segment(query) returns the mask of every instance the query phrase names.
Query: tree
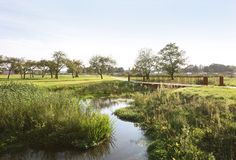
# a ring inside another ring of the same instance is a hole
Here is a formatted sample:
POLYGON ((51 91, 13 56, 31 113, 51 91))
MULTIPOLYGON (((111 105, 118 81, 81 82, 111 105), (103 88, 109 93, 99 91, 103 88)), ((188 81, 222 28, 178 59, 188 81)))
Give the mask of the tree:
POLYGON ((71 71, 72 74, 73 79, 75 74, 75 77, 79 77, 79 73, 80 73, 83 67, 82 61, 78 60, 67 60, 66 65, 70 73, 71 71))
POLYGON ((53 75, 56 69, 56 65, 54 61, 48 60, 46 61, 46 65, 48 68, 48 70, 51 76, 52 79, 53 77, 53 75))
POLYGON ((4 56, 0 55, 0 73, 4 72, 3 71, 3 57, 4 56))
POLYGON ((166 71, 171 77, 172 81, 174 78, 174 74, 177 73, 180 68, 184 65, 185 65, 186 58, 184 56, 185 51, 179 50, 179 47, 174 43, 169 43, 162 49, 161 49, 159 53, 160 57, 160 63, 162 70, 166 71))
POLYGON ((90 59, 89 64, 90 62, 90 67, 98 74, 100 75, 101 79, 103 79, 103 74, 109 71, 116 64, 115 60, 113 60, 113 59, 109 57, 99 56, 94 56, 90 59))
POLYGON ((17 68, 17 63, 18 65, 19 59, 18 58, 10 57, 4 57, 2 61, 3 67, 4 69, 8 71, 8 75, 7 78, 9 79, 12 72, 17 68))
POLYGON ((49 69, 48 65, 48 61, 46 60, 41 60, 37 63, 37 67, 41 70, 42 77, 43 79, 49 69))
POLYGON ((60 51, 55 51, 53 55, 53 60, 55 64, 55 78, 58 79, 58 75, 61 70, 65 65, 66 61, 67 57, 66 59, 66 54, 64 52, 60 51))
POLYGON ((146 48, 144 48, 139 51, 139 56, 137 58, 134 66, 134 70, 138 72, 142 75, 146 76, 147 80, 149 80, 150 74, 152 70, 153 72, 155 65, 155 56, 151 53, 153 52, 152 49, 146 48))

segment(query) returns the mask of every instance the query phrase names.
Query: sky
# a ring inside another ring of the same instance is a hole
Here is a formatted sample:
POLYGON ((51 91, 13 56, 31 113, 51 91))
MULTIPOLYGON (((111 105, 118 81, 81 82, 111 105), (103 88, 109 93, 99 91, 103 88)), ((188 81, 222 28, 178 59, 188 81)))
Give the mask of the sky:
POLYGON ((168 43, 176 43, 181 49, 185 51, 188 58, 188 63, 201 65, 208 65, 212 63, 219 63, 231 65, 236 65, 236 0, 0 0, 0 54, 8 56, 37 60, 44 59, 50 59, 54 51, 64 51, 70 59, 81 59, 87 65, 90 58, 95 55, 99 55, 110 56, 117 61, 117 66, 121 66, 127 69, 133 66, 139 50, 142 48, 152 48, 155 54, 168 43))

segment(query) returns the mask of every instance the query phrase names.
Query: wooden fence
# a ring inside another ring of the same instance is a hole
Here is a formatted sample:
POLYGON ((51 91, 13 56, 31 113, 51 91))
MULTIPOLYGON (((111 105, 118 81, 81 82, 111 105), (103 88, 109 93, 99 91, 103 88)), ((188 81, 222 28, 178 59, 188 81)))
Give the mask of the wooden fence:
POLYGON ((160 75, 154 76, 150 76, 148 80, 147 77, 144 76, 132 75, 129 74, 128 77, 128 81, 133 81, 150 82, 167 83, 184 84, 202 85, 211 85, 220 86, 224 86, 224 77, 222 76, 175 76, 173 81, 170 76, 160 75))

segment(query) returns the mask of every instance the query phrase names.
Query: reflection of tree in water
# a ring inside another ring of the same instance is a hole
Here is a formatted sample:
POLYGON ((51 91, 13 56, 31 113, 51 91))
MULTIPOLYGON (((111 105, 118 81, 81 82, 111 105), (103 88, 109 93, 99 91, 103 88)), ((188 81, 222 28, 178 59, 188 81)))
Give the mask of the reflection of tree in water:
POLYGON ((97 99, 89 99, 80 101, 80 104, 85 107, 91 107, 97 109, 101 109, 111 107, 113 105, 117 104, 121 102, 128 102, 132 100, 128 99, 114 99, 101 98, 97 99))
POLYGON ((110 153, 110 149, 114 146, 114 143, 112 141, 108 141, 98 146, 85 151, 84 152, 73 150, 61 152, 49 151, 41 151, 33 150, 29 149, 22 152, 22 151, 18 153, 11 153, 10 155, 6 155, 2 157, 0 157, 0 160, 56 160, 60 159, 67 160, 101 160, 107 155, 110 153))

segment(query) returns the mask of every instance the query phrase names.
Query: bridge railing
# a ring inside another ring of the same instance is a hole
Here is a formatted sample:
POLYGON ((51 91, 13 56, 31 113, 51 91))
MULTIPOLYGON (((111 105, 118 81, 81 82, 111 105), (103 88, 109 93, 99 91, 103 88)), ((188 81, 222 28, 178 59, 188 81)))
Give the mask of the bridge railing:
POLYGON ((147 77, 138 75, 130 75, 129 73, 128 77, 128 81, 134 81, 151 82, 168 83, 186 84, 201 85, 208 85, 223 86, 224 84, 224 77, 222 76, 190 76, 182 75, 174 76, 174 80, 172 80, 170 76, 162 75, 150 76, 149 79, 147 77))

